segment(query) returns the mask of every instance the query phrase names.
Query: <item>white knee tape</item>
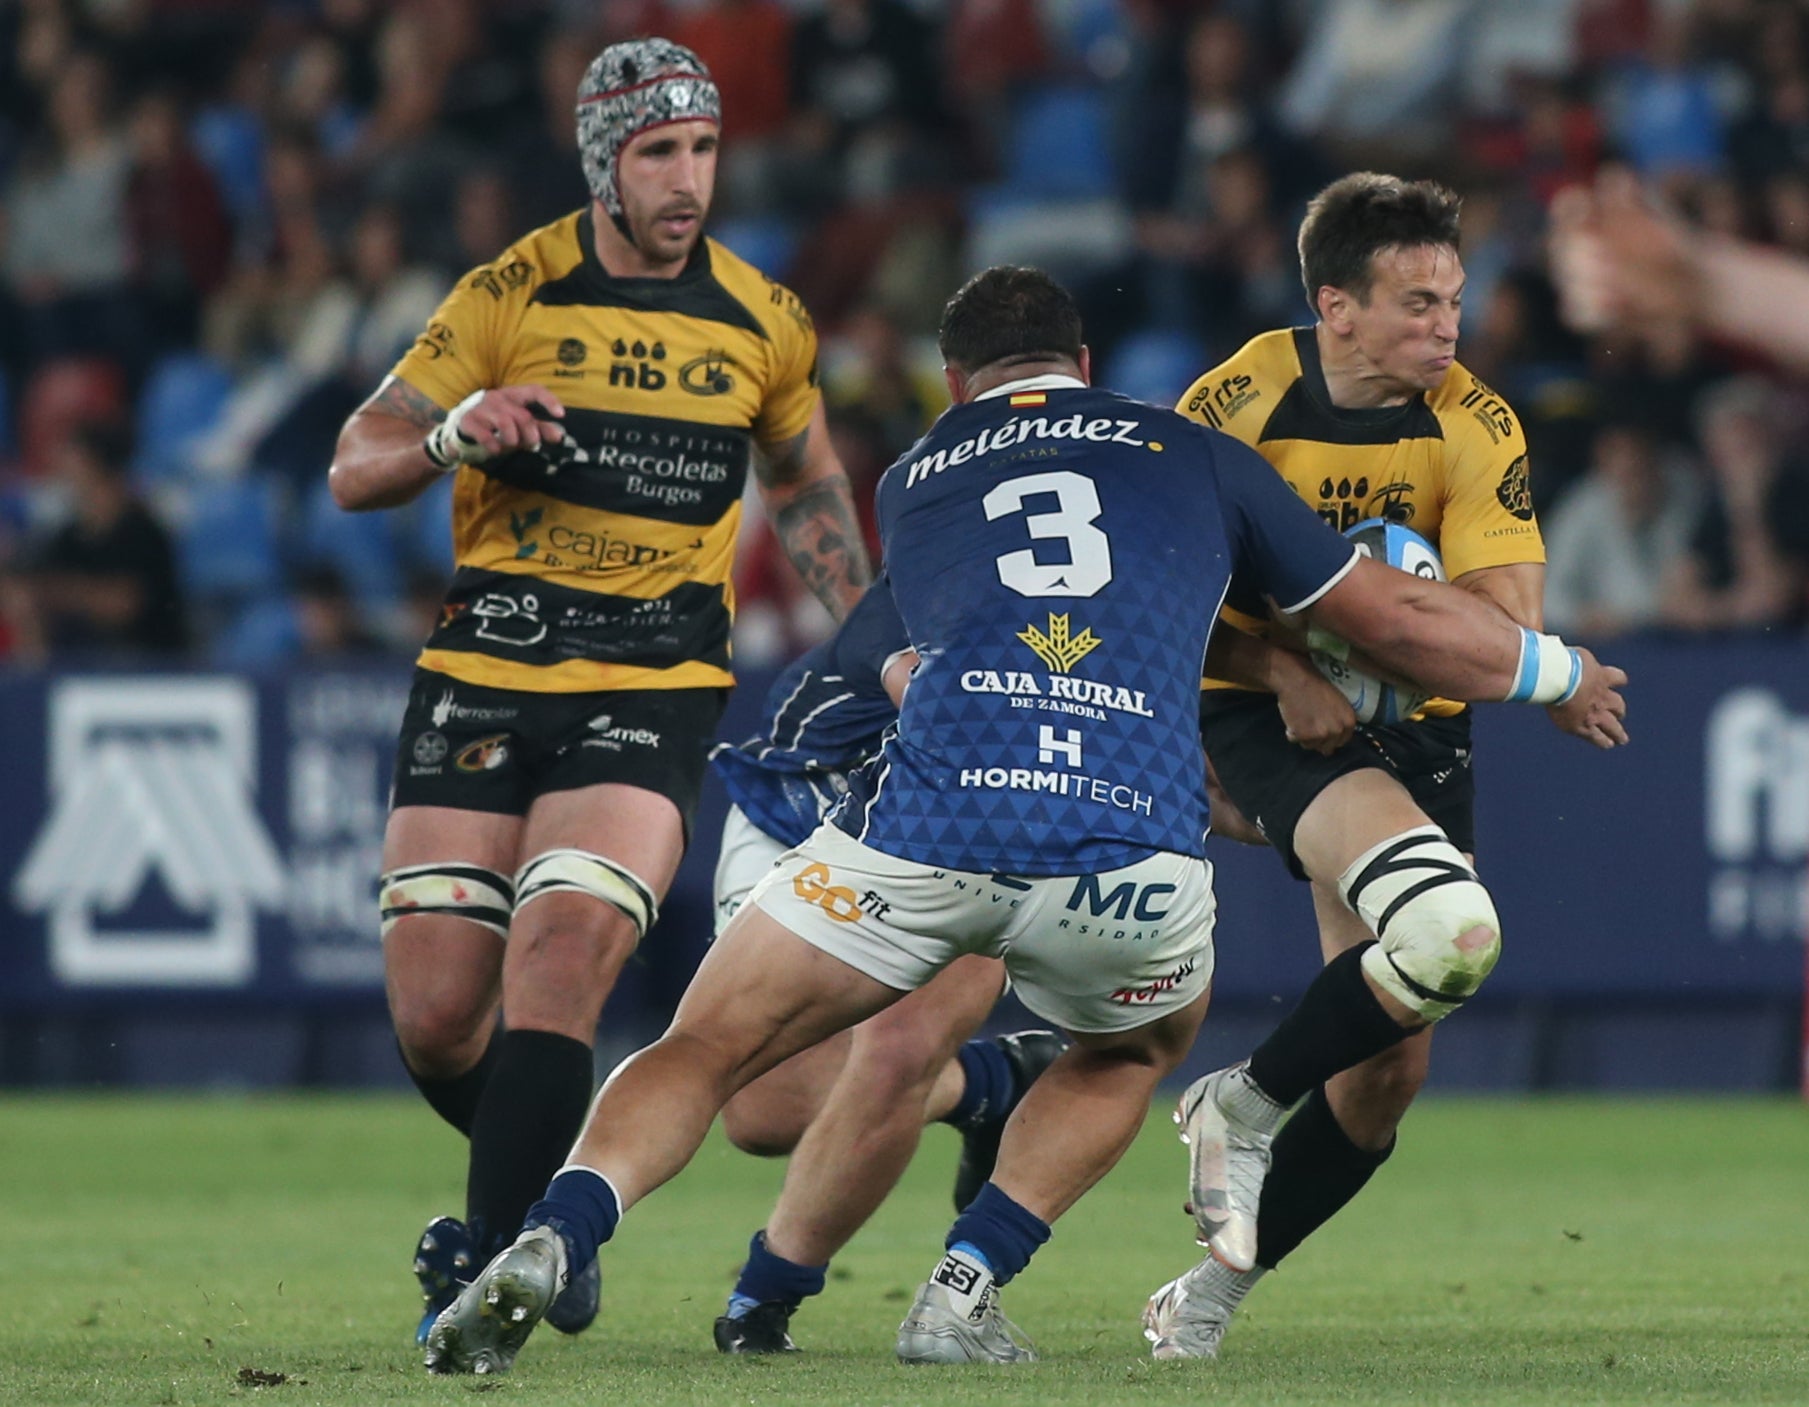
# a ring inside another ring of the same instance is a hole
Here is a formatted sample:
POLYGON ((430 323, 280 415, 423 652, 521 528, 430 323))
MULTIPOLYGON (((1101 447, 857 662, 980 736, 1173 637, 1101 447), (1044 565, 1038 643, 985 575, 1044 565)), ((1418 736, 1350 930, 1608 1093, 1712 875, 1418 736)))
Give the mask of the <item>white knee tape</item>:
POLYGON ((1362 966, 1375 982, 1430 1023, 1443 1018, 1477 990, 1494 966, 1500 950, 1500 924, 1491 898, 1461 854, 1435 825, 1398 834, 1365 852, 1340 876, 1339 887, 1347 903, 1367 923, 1379 941, 1362 956, 1362 966))
POLYGON ((646 933, 658 916, 657 902, 651 888, 629 870, 606 857, 568 847, 544 852, 525 864, 515 876, 516 911, 543 895, 559 892, 577 892, 596 898, 622 911, 635 925, 638 939, 646 933))
POLYGON ((442 915, 467 919, 506 939, 516 891, 506 876, 474 865, 446 862, 403 867, 383 875, 380 881, 381 932, 385 937, 402 918, 420 915, 442 915))

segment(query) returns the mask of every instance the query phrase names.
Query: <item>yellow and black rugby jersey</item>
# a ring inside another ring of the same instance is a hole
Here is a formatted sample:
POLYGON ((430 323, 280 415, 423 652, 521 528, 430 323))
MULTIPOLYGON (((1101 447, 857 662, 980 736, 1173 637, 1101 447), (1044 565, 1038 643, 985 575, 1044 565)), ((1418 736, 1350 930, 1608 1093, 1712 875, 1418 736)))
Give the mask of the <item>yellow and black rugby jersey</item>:
POLYGON ((596 258, 588 209, 539 229, 460 281, 392 373, 449 410, 475 390, 522 384, 543 384, 565 405, 564 442, 457 470, 452 511, 457 570, 442 615, 419 665, 474 684, 542 692, 729 686, 730 577, 751 443, 777 444, 805 432, 817 404, 815 332, 798 297, 710 239, 703 240, 677 278, 611 278, 596 258))
MULTIPOLYGON (((1187 388, 1176 411, 1246 442, 1272 464, 1295 492, 1340 532, 1363 519, 1380 517, 1408 525, 1438 547, 1449 579, 1485 567, 1545 562, 1544 545, 1532 510, 1525 436, 1507 404, 1460 364, 1453 364, 1439 387, 1394 407, 1346 409, 1333 406, 1321 366, 1313 327, 1263 333, 1187 388)), ((1240 600, 1235 582, 1225 620, 1252 633, 1265 633, 1267 621, 1260 601, 1240 600)), ((1426 712, 1454 712, 1463 706, 1436 700, 1426 712)))

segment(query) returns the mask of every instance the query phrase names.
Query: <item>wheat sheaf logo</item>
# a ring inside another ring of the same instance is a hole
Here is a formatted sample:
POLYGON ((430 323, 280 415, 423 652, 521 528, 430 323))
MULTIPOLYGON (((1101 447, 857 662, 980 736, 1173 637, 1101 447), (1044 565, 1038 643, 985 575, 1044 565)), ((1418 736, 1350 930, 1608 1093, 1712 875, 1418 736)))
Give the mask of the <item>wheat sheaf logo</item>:
POLYGON ((1071 635, 1070 615, 1051 612, 1048 617, 1048 630, 1046 634, 1032 623, 1016 636, 1028 645, 1053 671, 1066 674, 1084 657, 1103 642, 1087 626, 1077 635, 1071 635))

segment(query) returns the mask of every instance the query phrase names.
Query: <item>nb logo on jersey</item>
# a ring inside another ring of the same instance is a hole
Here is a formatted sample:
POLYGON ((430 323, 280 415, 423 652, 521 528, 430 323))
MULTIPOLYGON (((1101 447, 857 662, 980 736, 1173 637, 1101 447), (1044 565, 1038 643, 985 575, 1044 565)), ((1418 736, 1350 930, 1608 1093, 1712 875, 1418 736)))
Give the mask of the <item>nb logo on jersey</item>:
POLYGON ((1414 516, 1414 506, 1407 498, 1414 486, 1406 482, 1392 482, 1373 487, 1367 475, 1356 478, 1323 478, 1318 487, 1317 513, 1325 521, 1341 533, 1361 520, 1380 518, 1407 525, 1414 516))
POLYGON ((630 344, 618 338, 611 347, 612 355, 619 360, 612 361, 609 371, 609 386, 648 391, 658 391, 664 389, 668 381, 667 373, 654 364, 665 360, 667 351, 663 344, 656 341, 649 347, 645 342, 637 340, 630 344))
POLYGON ((831 918, 839 922, 847 923, 859 920, 863 915, 858 896, 850 887, 830 884, 831 875, 829 869, 818 861, 805 867, 793 880, 792 887, 797 897, 820 908, 831 918))

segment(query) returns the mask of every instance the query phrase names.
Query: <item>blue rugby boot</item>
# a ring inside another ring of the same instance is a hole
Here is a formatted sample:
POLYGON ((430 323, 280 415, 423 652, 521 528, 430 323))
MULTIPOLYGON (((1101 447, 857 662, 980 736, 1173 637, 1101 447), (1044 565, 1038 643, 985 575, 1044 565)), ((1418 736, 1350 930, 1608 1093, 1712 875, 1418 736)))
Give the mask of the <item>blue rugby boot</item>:
POLYGON ((417 1245, 413 1268, 423 1296, 424 1311, 415 1334, 416 1346, 425 1346, 428 1332, 438 1315, 450 1305, 475 1272, 474 1240, 465 1224, 451 1216, 440 1216, 430 1222, 422 1234, 417 1245))

